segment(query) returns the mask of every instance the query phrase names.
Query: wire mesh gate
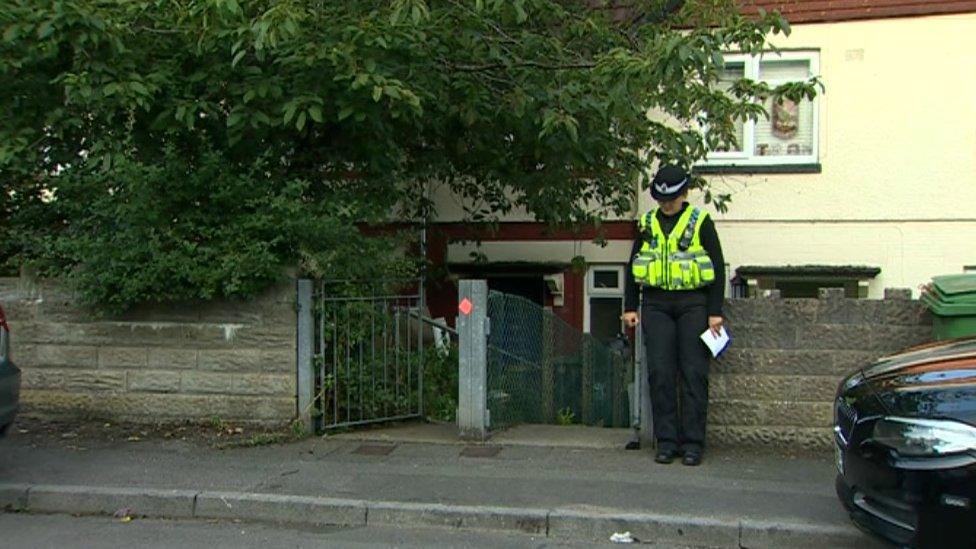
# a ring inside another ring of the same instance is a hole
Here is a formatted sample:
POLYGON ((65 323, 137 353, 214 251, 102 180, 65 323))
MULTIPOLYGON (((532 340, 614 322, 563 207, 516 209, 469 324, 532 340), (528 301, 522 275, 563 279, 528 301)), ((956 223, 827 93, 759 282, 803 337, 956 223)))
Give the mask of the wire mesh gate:
POLYGON ((538 304, 519 296, 492 291, 488 295, 488 314, 491 324, 487 345, 487 401, 491 428, 495 429, 518 423, 577 424, 611 427, 628 427, 632 424, 630 398, 633 382, 633 363, 627 357, 590 335, 581 332, 538 304))
POLYGON ((356 283, 342 281, 317 283, 313 293, 314 313, 314 341, 313 362, 315 375, 313 405, 317 428, 321 430, 422 417, 424 413, 423 392, 425 343, 422 326, 423 280, 356 283))

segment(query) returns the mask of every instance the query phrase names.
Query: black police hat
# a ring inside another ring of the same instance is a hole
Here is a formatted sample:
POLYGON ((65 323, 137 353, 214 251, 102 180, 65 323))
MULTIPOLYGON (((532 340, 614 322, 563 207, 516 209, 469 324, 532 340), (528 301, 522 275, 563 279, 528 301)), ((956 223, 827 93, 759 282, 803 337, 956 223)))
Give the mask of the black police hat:
POLYGON ((681 195, 688 187, 691 179, 689 174, 683 169, 677 166, 671 165, 667 165, 660 168, 655 175, 651 183, 651 195, 656 200, 661 200, 665 201, 674 199, 681 195))

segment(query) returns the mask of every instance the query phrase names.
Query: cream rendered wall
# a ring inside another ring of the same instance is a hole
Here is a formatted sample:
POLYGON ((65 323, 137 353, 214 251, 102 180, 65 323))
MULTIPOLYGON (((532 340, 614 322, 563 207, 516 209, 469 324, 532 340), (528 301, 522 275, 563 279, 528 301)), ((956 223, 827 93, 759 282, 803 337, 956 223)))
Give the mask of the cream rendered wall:
MULTIPOLYGON (((729 213, 714 214, 731 271, 740 265, 864 265, 881 267, 882 272, 869 286, 869 297, 881 297, 884 287, 915 287, 935 274, 962 272, 963 265, 976 265, 976 68, 971 56, 976 48, 976 14, 794 26, 791 37, 776 41, 783 48, 819 49, 821 74, 827 91, 820 97, 820 161, 823 173, 779 175, 708 175, 716 189, 733 194, 729 213)), ((542 246, 542 242, 493 243, 483 250, 491 260, 570 260, 581 248, 571 245, 542 246)), ((589 261, 628 261, 629 244, 617 241, 606 248, 583 246, 589 261)), ((460 204, 447 193, 436 194, 440 221, 463 220, 460 204)), ((471 246, 452 246, 449 256, 452 261, 465 261, 471 246)), ((640 194, 639 211, 646 211, 653 204, 646 192, 640 194)), ((523 211, 503 217, 503 221, 531 221, 523 211)))
POLYGON ((734 175, 710 176, 716 187, 734 194, 729 213, 715 215, 728 262, 734 268, 739 265, 852 264, 878 266, 883 270, 869 287, 869 297, 880 297, 884 287, 914 287, 938 273, 961 273, 964 265, 976 265, 976 72, 971 52, 976 51, 976 14, 796 26, 791 36, 777 45, 792 48, 819 48, 821 71, 826 88, 820 104, 820 174, 744 176, 734 175))

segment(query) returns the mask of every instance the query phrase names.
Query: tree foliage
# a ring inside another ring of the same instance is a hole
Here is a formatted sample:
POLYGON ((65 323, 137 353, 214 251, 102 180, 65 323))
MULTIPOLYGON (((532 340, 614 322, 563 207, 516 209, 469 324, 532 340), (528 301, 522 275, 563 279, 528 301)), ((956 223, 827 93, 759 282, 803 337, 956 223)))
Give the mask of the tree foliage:
POLYGON ((812 98, 814 81, 775 88, 743 79, 726 94, 715 89, 725 51, 762 52, 771 33, 789 32, 786 22, 775 13, 744 19, 731 0, 636 0, 624 9, 585 0, 0 0, 0 165, 2 228, 0 255, 12 263, 31 261, 50 273, 71 273, 91 301, 121 308, 142 301, 251 295, 296 262, 312 274, 338 276, 402 273, 410 267, 388 237, 368 237, 354 225, 430 217, 432 188, 443 184, 465 199, 472 220, 485 221, 520 206, 545 223, 583 225, 631 209, 636 181, 658 161, 694 162, 711 149, 735 143, 735 121, 765 116, 761 100, 774 94, 812 98))

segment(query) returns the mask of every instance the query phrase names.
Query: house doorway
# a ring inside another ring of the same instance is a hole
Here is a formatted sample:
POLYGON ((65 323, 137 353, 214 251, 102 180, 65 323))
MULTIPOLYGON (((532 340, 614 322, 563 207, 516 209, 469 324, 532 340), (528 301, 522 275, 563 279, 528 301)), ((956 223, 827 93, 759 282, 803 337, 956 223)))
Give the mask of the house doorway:
POLYGON ((486 278, 488 287, 490 291, 496 291, 512 295, 520 296, 541 306, 545 305, 545 283, 542 274, 535 275, 525 274, 523 275, 490 275, 486 278))

